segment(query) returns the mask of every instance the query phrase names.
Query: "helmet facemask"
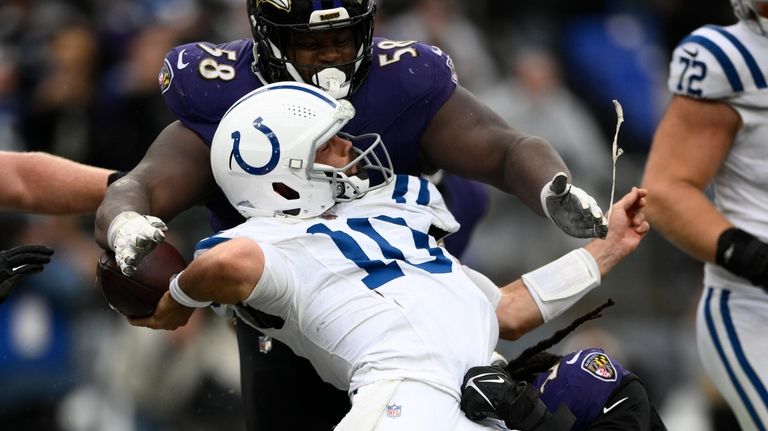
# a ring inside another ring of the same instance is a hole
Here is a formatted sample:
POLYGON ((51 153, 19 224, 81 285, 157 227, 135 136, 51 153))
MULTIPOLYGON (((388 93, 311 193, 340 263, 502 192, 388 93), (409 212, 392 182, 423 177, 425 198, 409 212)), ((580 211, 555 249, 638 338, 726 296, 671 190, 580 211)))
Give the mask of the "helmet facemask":
POLYGON ((372 56, 373 16, 376 8, 372 1, 364 0, 358 4, 352 1, 341 1, 349 7, 340 7, 311 11, 308 7, 306 0, 294 2, 289 11, 275 9, 268 4, 253 0, 248 4, 252 31, 256 44, 254 49, 258 68, 267 82, 273 82, 289 80, 311 84, 324 89, 336 98, 348 97, 361 85, 369 70, 372 56), (296 51, 298 40, 308 35, 318 35, 327 32, 339 32, 345 29, 349 32, 345 38, 350 44, 349 50, 354 53, 349 60, 334 64, 321 63, 309 64, 298 63, 296 51))
MULTIPOLYGON (((361 197, 369 191, 378 189, 389 183, 394 177, 391 161, 379 134, 368 134, 355 136, 339 131, 337 135, 352 142, 350 160, 346 165, 338 167, 312 162, 307 166, 307 176, 310 180, 323 182, 330 181, 334 195, 334 202, 347 202, 361 197), (378 180, 377 184, 371 186, 371 179, 372 173, 378 180), (362 144, 366 141, 371 143, 362 144), (361 147, 365 147, 364 151, 361 147)), ((318 148, 325 144, 325 140, 318 146, 313 146, 313 150, 316 154, 318 148)))

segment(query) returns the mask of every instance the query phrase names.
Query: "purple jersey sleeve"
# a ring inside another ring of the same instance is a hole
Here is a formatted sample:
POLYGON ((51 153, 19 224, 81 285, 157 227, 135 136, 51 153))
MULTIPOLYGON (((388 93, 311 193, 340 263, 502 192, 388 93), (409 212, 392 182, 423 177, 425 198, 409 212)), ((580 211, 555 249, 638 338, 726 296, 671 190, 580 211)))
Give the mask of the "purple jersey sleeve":
POLYGON ((251 69, 253 57, 251 40, 243 39, 217 45, 206 42, 191 43, 173 48, 166 56, 160 79, 161 90, 169 108, 184 125, 194 131, 210 146, 214 134, 219 121, 230 106, 242 96, 262 85, 251 69), (163 80, 163 74, 169 77, 163 80))
POLYGON ((601 349, 594 348, 580 351, 566 355, 548 372, 540 374, 533 382, 534 387, 539 389, 541 399, 550 411, 554 412, 561 404, 566 404, 577 419, 571 430, 584 430, 600 415, 605 404, 611 394, 621 383, 623 378, 631 374, 619 362, 609 356, 601 349))

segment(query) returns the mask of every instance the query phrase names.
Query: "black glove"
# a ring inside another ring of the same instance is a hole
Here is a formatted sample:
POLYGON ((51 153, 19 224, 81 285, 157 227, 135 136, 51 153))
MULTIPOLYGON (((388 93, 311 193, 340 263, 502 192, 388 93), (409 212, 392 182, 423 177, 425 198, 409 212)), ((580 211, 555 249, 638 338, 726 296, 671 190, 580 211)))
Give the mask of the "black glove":
POLYGON ((510 379, 509 375, 501 368, 490 366, 472 367, 466 372, 462 386, 461 409, 470 420, 478 420, 486 417, 503 420, 507 427, 524 431, 541 430, 569 430, 575 419, 567 408, 558 411, 556 418, 552 416, 538 396, 538 391, 526 382, 516 382, 510 379))
POLYGON ((0 251, 0 303, 4 302, 8 296, 22 277, 37 273, 43 271, 44 265, 49 262, 54 251, 46 246, 38 245, 22 245, 5 251, 0 251))
POLYGON ((562 230, 568 235, 578 238, 605 238, 608 230, 608 223, 595 199, 581 189, 568 183, 568 179, 565 173, 561 172, 554 176, 553 180, 545 185, 541 192, 542 205, 549 218, 562 230))

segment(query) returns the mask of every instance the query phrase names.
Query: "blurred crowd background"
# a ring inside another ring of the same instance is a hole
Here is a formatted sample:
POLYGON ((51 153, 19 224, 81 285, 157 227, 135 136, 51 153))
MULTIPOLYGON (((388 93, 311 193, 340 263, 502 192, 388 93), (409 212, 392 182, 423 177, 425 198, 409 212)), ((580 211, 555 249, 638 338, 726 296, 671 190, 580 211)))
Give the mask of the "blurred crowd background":
MULTIPOLYGON (((376 34, 393 39, 416 39, 437 45, 452 56, 462 83, 517 128, 549 139, 570 166, 575 184, 589 191, 606 211, 609 206, 612 164, 611 147, 616 121, 613 98, 622 103, 625 117, 617 142, 626 152, 617 162, 617 197, 640 183, 647 150, 668 98, 666 78, 670 52, 683 36, 705 23, 728 24, 735 22, 728 0, 540 0, 533 2, 493 0, 379 0, 376 34)), ((45 243, 57 250, 52 263, 40 275, 27 279, 0 309, 0 428, 17 430, 108 431, 242 430, 237 345, 228 322, 200 311, 190 325, 176 332, 158 332, 130 327, 105 301, 94 285, 95 264, 101 251, 92 240, 93 217, 54 217, 8 213, 0 215, 0 250, 18 243, 45 243)), ((0 0, 0 150, 40 150, 106 168, 127 170, 136 164, 159 131, 173 119, 160 95, 156 77, 166 52, 177 44, 203 40, 217 43, 250 36, 243 0, 0 0)), ((554 349, 560 353, 584 346, 601 346, 642 377, 670 430, 737 430, 701 371, 696 357, 693 324, 701 283, 701 267, 652 232, 638 250, 569 313, 513 343, 501 342, 499 351, 512 357, 610 297, 618 303, 600 319, 585 325, 554 349)), ((503 284, 583 243, 566 237, 546 220, 537 217, 513 198, 492 189, 491 212, 476 232, 464 261, 503 284)), ((205 211, 196 207, 171 222, 169 240, 189 257, 196 241, 209 233, 205 211)))

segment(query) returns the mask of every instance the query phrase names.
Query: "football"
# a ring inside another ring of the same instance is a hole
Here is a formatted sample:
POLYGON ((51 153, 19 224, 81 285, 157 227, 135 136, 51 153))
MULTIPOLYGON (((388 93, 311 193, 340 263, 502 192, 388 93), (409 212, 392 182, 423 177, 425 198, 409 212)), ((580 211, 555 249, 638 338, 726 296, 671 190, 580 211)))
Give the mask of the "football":
POLYGON ((168 289, 170 278, 184 269, 188 264, 179 251, 172 245, 167 242, 162 242, 140 262, 134 275, 129 277, 123 274, 115 261, 115 257, 113 251, 106 251, 99 260, 97 266, 97 285, 104 295, 111 308, 129 317, 146 317, 152 315, 160 299, 168 289))

